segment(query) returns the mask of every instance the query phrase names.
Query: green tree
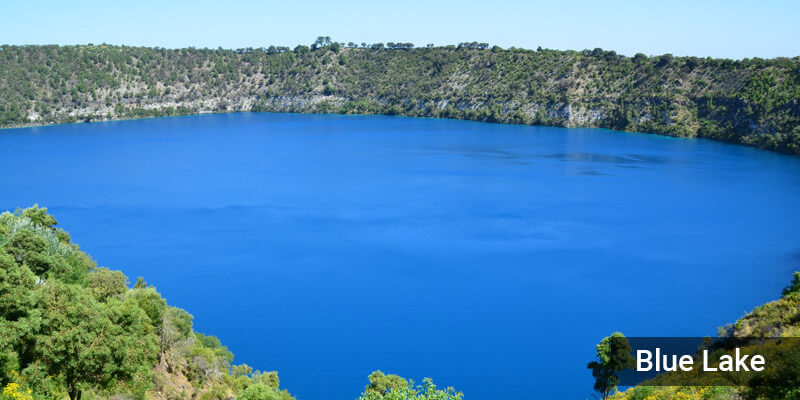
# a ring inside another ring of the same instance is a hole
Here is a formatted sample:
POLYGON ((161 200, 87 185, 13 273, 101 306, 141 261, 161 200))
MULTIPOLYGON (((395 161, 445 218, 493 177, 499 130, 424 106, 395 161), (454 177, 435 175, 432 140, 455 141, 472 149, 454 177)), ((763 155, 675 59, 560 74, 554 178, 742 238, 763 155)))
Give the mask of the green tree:
POLYGON ((0 214, 0 245, 8 254, 12 255, 17 263, 26 265, 42 279, 51 278, 56 278, 69 283, 84 284, 90 270, 95 267, 95 263, 75 245, 71 244, 69 235, 65 232, 52 226, 57 223, 55 219, 46 213, 47 209, 35 206, 24 210, 19 209, 13 214, 7 212, 0 214))
POLYGON ((88 286, 98 301, 104 302, 113 297, 118 297, 127 292, 128 278, 120 271, 113 271, 106 268, 101 268, 89 274, 88 286))
POLYGON ((408 386, 408 382, 403 378, 397 375, 392 374, 388 375, 379 370, 371 373, 368 378, 370 383, 365 389, 365 393, 373 392, 381 395, 386 394, 391 391, 391 390, 408 386))
POLYGON ((793 273, 793 277, 791 282, 789 286, 783 289, 782 294, 784 296, 786 296, 796 292, 800 291, 800 271, 797 271, 793 273))
POLYGON ((595 379, 594 389, 602 394, 604 400, 615 391, 619 382, 616 372, 631 368, 634 364, 634 359, 631 354, 632 350, 625 336, 622 333, 616 332, 610 336, 603 339, 596 347, 596 351, 597 360, 588 363, 587 368, 592 369, 592 374, 595 379))
POLYGON ((161 343, 161 351, 162 353, 182 342, 187 340, 192 335, 192 315, 182 309, 174 307, 167 306, 164 313, 158 332, 161 343))
POLYGON ((280 390, 277 372, 272 371, 264 373, 258 372, 252 375, 250 384, 242 391, 241 391, 237 400, 293 400, 294 398, 285 390, 280 390))
POLYGON ((371 383, 358 399, 361 400, 462 400, 463 394, 450 387, 443 389, 438 389, 430 378, 425 378, 422 385, 415 386, 412 381, 408 381, 396 375, 385 375, 378 370, 369 376, 371 383), (385 382, 387 385, 383 391, 372 386, 374 378, 382 382, 386 378, 392 378, 385 382))
POLYGON ((59 263, 48 256, 47 251, 48 243, 44 238, 30 230, 26 229, 19 229, 4 246, 7 253, 14 257, 15 262, 26 265, 37 275, 42 277, 46 276, 51 272, 63 272, 58 269, 59 263))
POLYGON ((17 264, 11 256, 0 250, 0 384, 11 381, 8 375, 9 371, 19 371, 21 364, 20 355, 25 353, 31 347, 19 338, 36 326, 36 318, 30 318, 35 312, 36 294, 35 290, 37 278, 26 266, 17 264))
POLYGON ((21 210, 21 215, 28 218, 35 224, 43 227, 50 228, 58 224, 57 223, 56 219, 51 215, 47 213, 47 207, 40 208, 37 203, 33 205, 33 206, 24 210, 21 210))
MULTIPOLYGON (((112 390, 116 387, 151 381, 150 368, 154 365, 158 353, 157 340, 145 314, 133 300, 123 301, 113 299, 108 304, 98 303, 90 293, 78 286, 52 282, 45 287, 41 298, 42 326, 35 336, 36 362, 41 363, 49 374, 59 376, 65 384, 70 400, 80 399, 84 389, 93 386, 106 390, 112 390)), ((140 388, 137 397, 143 398, 146 387, 140 388)))

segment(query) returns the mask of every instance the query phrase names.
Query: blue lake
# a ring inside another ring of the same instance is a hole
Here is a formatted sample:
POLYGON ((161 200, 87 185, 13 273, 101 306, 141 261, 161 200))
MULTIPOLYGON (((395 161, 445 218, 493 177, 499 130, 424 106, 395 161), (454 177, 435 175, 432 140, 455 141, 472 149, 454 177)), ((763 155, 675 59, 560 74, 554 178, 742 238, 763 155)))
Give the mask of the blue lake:
POLYGON ((592 378, 585 364, 594 357, 594 344, 616 330, 631 336, 698 336, 710 334, 760 303, 777 298, 800 263, 800 158, 715 142, 598 130, 500 125, 461 121, 363 116, 264 114, 227 114, 0 130, 0 167, 4 171, 0 208, 11 209, 36 203, 47 206, 77 243, 101 264, 153 283, 171 303, 193 313, 197 331, 219 336, 241 361, 259 369, 279 371, 282 384, 301 400, 351 400, 362 391, 370 372, 378 369, 418 380, 429 375, 440 386, 455 386, 470 399, 582 399, 592 396, 592 378))

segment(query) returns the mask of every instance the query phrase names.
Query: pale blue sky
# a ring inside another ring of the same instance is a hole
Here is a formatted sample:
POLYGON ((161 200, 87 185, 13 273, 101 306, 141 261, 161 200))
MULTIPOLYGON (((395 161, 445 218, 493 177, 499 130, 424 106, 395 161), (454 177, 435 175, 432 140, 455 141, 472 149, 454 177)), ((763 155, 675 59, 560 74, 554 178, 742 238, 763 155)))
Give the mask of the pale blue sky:
POLYGON ((727 1, 717 0, 638 1, 620 0, 594 1, 585 0, 559 1, 468 0, 456 1, 411 0, 394 2, 360 1, 262 1, 150 0, 130 1, 0 0, 0 44, 67 44, 104 43, 168 47, 221 47, 230 48, 309 44, 319 35, 327 35, 344 42, 400 42, 448 44, 474 40, 508 47, 578 49, 601 47, 629 55, 636 53, 711 56, 728 58, 794 56, 800 55, 800 0, 727 1))

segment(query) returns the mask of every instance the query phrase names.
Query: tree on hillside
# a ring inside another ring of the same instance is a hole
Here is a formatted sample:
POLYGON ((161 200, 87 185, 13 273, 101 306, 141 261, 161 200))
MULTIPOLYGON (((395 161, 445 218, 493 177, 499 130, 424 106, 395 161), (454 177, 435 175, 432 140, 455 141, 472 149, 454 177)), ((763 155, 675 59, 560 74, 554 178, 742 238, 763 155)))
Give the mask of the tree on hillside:
POLYGON ((120 271, 113 271, 106 268, 100 268, 89 275, 88 287, 93 293, 95 297, 98 301, 104 302, 113 297, 118 297, 128 291, 127 285, 128 281, 126 276, 120 271))
POLYGON ((145 314, 133 300, 122 301, 114 299, 106 304, 97 302, 90 293, 77 286, 55 282, 46 284, 40 300, 42 327, 35 335, 35 358, 49 374, 61 377, 71 400, 79 400, 85 387, 95 386, 109 391, 121 385, 144 386, 132 390, 141 398, 151 382, 150 369, 155 362, 158 352, 157 339, 145 314))
POLYGON ((30 219, 34 224, 39 225, 43 227, 50 228, 57 224, 56 219, 51 215, 47 213, 47 208, 45 207, 40 208, 37 203, 31 207, 23 210, 18 210, 22 216, 30 219))
POLYGON ((366 388, 359 398, 359 400, 407 400, 411 399, 422 400, 462 400, 463 394, 450 387, 443 389, 439 389, 435 386, 430 378, 425 378, 422 385, 415 386, 413 381, 408 381, 403 378, 396 375, 386 375, 379 371, 375 371, 369 376, 370 384, 366 388))
POLYGON ((587 368, 592 369, 592 374, 595 379, 594 389, 602 394, 604 400, 608 398, 610 394, 615 391, 619 382, 616 372, 631 368, 634 366, 634 359, 631 354, 632 350, 625 336, 622 333, 616 332, 610 336, 603 339, 596 347, 597 353, 597 360, 588 363, 587 368))
POLYGON ((20 339, 23 334, 31 329, 36 324, 36 320, 30 318, 36 302, 35 293, 37 277, 30 270, 27 266, 17 264, 12 257, 0 249, 0 383, 9 381, 9 371, 20 371, 20 355, 25 353, 29 345, 20 339))
POLYGON ((5 212, 0 215, 0 247, 8 254, 12 256, 17 264, 25 265, 34 273, 43 279, 56 278, 69 283, 84 284, 90 270, 95 267, 95 263, 76 246, 71 243, 69 234, 54 227, 57 223, 54 217, 47 214, 47 209, 36 206, 23 210, 19 209, 13 213, 5 212))
POLYGON ((249 377, 247 386, 239 393, 237 400, 293 400, 294 398, 285 390, 281 390, 277 372, 273 371, 264 373, 258 372, 254 373, 249 377))
POLYGON ((408 386, 408 382, 403 378, 397 375, 392 374, 388 375, 379 370, 371 373, 368 378, 370 383, 365 389, 365 393, 374 393, 384 395, 395 389, 408 386))
POLYGON ((45 276, 52 272, 59 273, 63 272, 63 265, 59 259, 55 259, 47 254, 47 249, 48 243, 43 237, 28 229, 21 229, 16 232, 8 241, 4 246, 6 252, 12 256, 17 263, 28 266, 36 275, 45 276))
POLYGON ((659 57, 658 64, 656 64, 660 67, 663 67, 671 65, 674 59, 673 55, 668 53, 663 55, 659 57))
POLYGON ((787 296, 793 293, 800 292, 800 271, 793 273, 793 277, 791 282, 789 286, 783 289, 782 294, 783 296, 787 296))

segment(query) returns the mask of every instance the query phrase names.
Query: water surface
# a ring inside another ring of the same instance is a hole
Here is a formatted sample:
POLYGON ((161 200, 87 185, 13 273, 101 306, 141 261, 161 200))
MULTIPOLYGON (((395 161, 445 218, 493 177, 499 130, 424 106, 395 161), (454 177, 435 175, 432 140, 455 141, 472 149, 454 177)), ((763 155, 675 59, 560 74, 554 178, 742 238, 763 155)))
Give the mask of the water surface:
POLYGON ((261 114, 229 114, 18 129, 0 131, 0 167, 4 171, 0 209, 38 204, 47 205, 80 246, 102 264, 155 284, 171 303, 191 311, 198 331, 219 336, 241 361, 260 369, 279 370, 282 384, 301 400, 348 400, 357 397, 376 368, 419 380, 430 375, 441 386, 456 386, 470 399, 583 399, 592 395, 592 378, 586 367, 598 340, 614 331, 640 336, 707 335, 763 302, 776 298, 800 263, 800 159, 715 142, 596 130, 500 125, 460 121, 364 116, 261 114))

